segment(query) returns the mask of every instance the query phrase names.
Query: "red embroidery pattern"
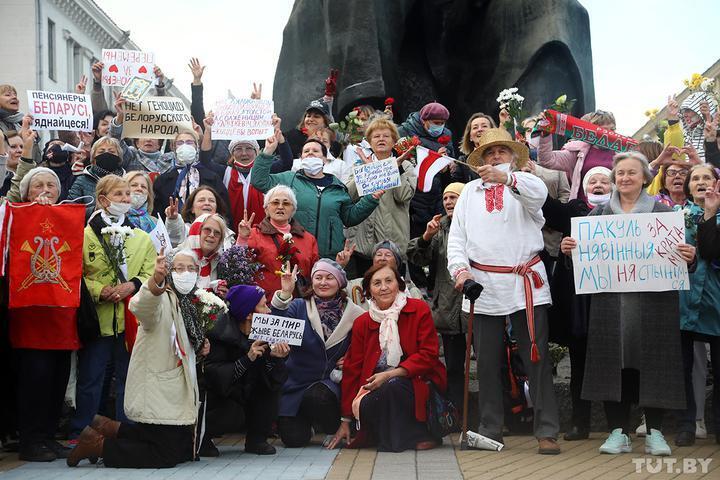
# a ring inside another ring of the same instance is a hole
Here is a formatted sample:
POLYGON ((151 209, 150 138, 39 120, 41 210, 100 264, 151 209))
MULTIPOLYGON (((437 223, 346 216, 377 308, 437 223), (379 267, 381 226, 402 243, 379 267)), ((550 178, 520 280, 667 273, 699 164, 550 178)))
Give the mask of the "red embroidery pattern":
POLYGON ((490 214, 495 210, 502 211, 503 207, 504 184, 498 184, 485 190, 485 197, 486 209, 490 214))

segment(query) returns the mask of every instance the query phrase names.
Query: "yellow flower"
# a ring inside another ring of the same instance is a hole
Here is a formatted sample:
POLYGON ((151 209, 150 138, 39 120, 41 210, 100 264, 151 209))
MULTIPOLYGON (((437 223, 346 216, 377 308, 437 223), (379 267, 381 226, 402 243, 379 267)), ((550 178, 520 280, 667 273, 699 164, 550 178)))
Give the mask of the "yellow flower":
POLYGON ((565 94, 563 94, 556 99, 555 102, 558 105, 564 105, 567 99, 567 95, 565 94))

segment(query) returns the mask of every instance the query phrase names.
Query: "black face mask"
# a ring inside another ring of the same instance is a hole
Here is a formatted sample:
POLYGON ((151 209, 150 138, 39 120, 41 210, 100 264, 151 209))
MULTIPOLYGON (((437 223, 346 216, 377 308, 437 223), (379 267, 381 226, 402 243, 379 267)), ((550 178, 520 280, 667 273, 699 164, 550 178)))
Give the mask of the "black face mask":
POLYGON ((107 152, 100 154, 95 157, 95 162, 97 166, 109 172, 117 171, 120 167, 121 162, 121 158, 114 154, 107 152))
POLYGON ((48 149, 44 156, 44 160, 51 162, 55 164, 63 164, 67 162, 70 157, 70 153, 66 151, 63 151, 61 145, 54 145, 48 149))

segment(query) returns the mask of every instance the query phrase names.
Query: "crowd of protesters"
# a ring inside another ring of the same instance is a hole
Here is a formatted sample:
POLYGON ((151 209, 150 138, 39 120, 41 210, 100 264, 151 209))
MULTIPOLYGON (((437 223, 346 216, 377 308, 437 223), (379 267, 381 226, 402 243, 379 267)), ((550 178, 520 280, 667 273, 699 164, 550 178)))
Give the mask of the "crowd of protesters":
MULTIPOLYGON (((591 401, 603 402, 609 434, 598 450, 611 455, 632 451, 630 406, 640 405, 645 419, 635 433, 645 436, 645 453, 670 456, 671 449, 663 434, 663 419, 672 414, 679 419, 675 445, 686 446, 707 435, 704 410, 709 343, 713 380, 714 433, 720 443, 720 259, 718 213, 720 202, 717 100, 708 92, 696 92, 681 103, 669 99, 666 138, 682 136, 683 145, 646 140, 623 154, 579 141, 565 142, 534 127, 538 117, 530 117, 527 137, 513 134, 490 114, 472 114, 460 138, 447 128, 451 112, 439 102, 429 102, 398 125, 390 101, 383 112, 365 104, 352 111, 362 130, 357 139, 331 128, 337 72, 326 80, 324 97, 312 99, 299 122, 273 117, 274 134, 265 140, 213 140, 214 115, 203 108, 202 63, 191 59, 193 130, 180 131, 172 141, 123 138, 124 99, 116 95, 111 112, 104 98, 100 63, 92 65, 95 132, 58 132, 41 145, 12 85, 0 85, 0 176, 4 201, 49 206, 68 201, 86 205, 80 309, 40 306, 8 309, 11 292, 4 281, 0 351, 6 363, 0 437, 5 449, 18 449, 21 460, 41 462, 64 458, 71 467, 86 459, 114 467, 157 468, 220 454, 212 439, 227 433, 245 432, 245 452, 274 455, 273 434, 287 448, 307 447, 317 432, 328 435, 324 446, 374 447, 383 452, 433 448, 443 441, 428 424, 427 402, 436 394, 462 406, 468 324, 472 318, 479 387, 478 423, 468 428, 500 443, 507 428, 502 373, 507 369, 507 344, 514 341, 526 375, 539 454, 559 454, 560 423, 548 343, 553 341, 570 348, 572 424, 564 436, 566 442, 589 438, 591 401), (690 271, 689 291, 574 294, 572 217, 683 210, 687 237, 675 249, 690 271), (250 339, 253 314, 269 314, 306 321, 300 346, 250 339), (400 179, 398 187, 360 196, 352 166, 390 159, 396 163, 400 179), (431 188, 420 190, 413 149, 397 150, 401 136, 456 160, 433 177, 431 188), (204 329, 195 304, 207 291, 222 300, 224 309, 211 330, 204 329), (162 219, 172 244, 158 251, 149 236, 162 219), (56 441, 60 421, 69 417, 67 446, 56 441), (470 280, 484 287, 478 298, 462 295, 470 280), (230 280, 250 264, 254 265, 245 281, 230 280)), ((614 114, 596 109, 582 119, 614 131, 614 114)), ((163 72, 156 68, 156 95, 165 95, 163 72)), ((8 262, 20 261, 11 250, 8 262)))

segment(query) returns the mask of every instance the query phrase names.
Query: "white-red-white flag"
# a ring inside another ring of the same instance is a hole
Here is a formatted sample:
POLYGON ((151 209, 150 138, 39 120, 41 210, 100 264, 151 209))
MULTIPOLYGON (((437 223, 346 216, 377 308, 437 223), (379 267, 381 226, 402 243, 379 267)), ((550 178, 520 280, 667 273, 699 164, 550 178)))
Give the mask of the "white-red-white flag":
POLYGON ((415 170, 417 177, 417 189, 423 192, 427 192, 431 190, 434 177, 439 172, 455 160, 450 157, 441 155, 437 152, 433 151, 421 146, 416 146, 416 153, 417 162, 415 170))

